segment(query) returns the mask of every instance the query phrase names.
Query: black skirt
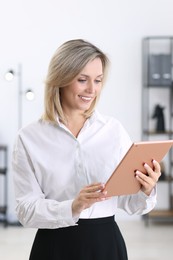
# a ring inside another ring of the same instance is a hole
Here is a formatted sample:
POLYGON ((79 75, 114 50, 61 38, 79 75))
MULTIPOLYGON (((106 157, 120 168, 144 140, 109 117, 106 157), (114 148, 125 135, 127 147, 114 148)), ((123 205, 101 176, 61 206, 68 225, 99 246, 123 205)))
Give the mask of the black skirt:
POLYGON ((63 228, 53 229, 38 229, 32 248, 29 260, 69 260, 73 259, 78 260, 128 260, 127 253, 125 243, 121 233, 114 219, 114 216, 110 217, 94 219, 81 219, 78 221, 78 225, 63 228))

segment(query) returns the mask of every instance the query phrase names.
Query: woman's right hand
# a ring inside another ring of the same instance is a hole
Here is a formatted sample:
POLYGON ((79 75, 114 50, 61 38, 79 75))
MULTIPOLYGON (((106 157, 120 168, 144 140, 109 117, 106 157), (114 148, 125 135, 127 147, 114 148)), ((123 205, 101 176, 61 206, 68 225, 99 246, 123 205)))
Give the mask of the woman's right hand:
POLYGON ((73 217, 80 215, 81 212, 85 209, 91 207, 94 203, 105 200, 107 198, 106 196, 107 192, 105 190, 104 192, 105 185, 101 183, 95 183, 85 187, 80 191, 78 195, 74 200, 72 204, 72 213, 73 217))

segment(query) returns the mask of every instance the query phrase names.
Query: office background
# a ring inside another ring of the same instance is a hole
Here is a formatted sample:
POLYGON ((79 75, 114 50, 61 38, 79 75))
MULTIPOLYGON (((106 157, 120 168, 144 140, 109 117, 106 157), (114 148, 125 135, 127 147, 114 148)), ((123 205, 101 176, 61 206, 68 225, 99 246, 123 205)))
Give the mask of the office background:
MULTIPOLYGON (((111 66, 109 75, 99 103, 98 108, 101 112, 114 116, 120 120, 130 134, 132 140, 136 141, 141 139, 141 95, 142 91, 141 42, 143 37, 154 35, 173 35, 173 23, 172 14, 173 2, 170 0, 130 0, 109 0, 105 1, 95 0, 44 0, 32 0, 28 1, 24 0, 0 0, 0 32, 1 36, 0 47, 0 144, 8 145, 9 150, 8 159, 8 218, 11 222, 16 221, 15 210, 15 203, 12 178, 11 157, 13 145, 18 128, 20 114, 22 127, 32 121, 36 120, 41 116, 43 109, 44 79, 46 74, 49 61, 56 48, 65 41, 76 38, 82 38, 92 42, 101 48, 109 57, 111 61, 111 66), (24 93, 27 89, 32 89, 35 95, 33 102, 26 100, 24 93), (11 81, 5 81, 4 76, 5 72, 10 69, 14 71, 14 79, 11 81), (19 112, 18 109, 19 80, 21 80, 22 91, 20 95, 22 106, 19 112), (19 63, 22 67, 22 73, 20 74, 19 67, 19 63)), ((130 218, 120 213, 120 218, 130 218)))

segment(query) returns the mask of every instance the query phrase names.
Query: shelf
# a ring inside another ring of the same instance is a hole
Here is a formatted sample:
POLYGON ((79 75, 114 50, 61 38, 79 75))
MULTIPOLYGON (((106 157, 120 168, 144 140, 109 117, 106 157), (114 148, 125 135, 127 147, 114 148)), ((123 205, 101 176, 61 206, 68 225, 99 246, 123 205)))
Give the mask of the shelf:
POLYGON ((172 83, 171 85, 145 85, 145 87, 150 88, 172 88, 173 87, 172 83))
POLYGON ((173 222, 173 210, 154 210, 149 213, 143 216, 144 217, 146 226, 148 226, 150 220, 156 222, 168 223, 173 222))
POLYGON ((152 135, 173 135, 173 131, 157 132, 155 131, 146 130, 142 131, 145 133, 143 134, 152 135))
POLYGON ((149 88, 153 89, 151 88, 158 89, 156 88, 161 89, 159 88, 166 89, 171 89, 173 87, 173 83, 169 84, 162 85, 154 84, 156 85, 152 84, 154 85, 149 85, 149 84, 145 82, 146 83, 143 83, 144 88, 151 89, 149 88))
POLYGON ((166 40, 164 39, 171 40, 172 39, 173 41, 173 36, 169 35, 162 36, 158 35, 156 36, 148 36, 143 39, 146 40, 166 40))
POLYGON ((172 218, 173 221, 173 210, 154 210, 149 213, 148 214, 150 218, 159 218, 157 219, 162 218, 172 218))
POLYGON ((159 179, 158 183, 164 182, 162 183, 167 182, 172 182, 173 181, 173 177, 168 177, 170 176, 166 177, 165 179, 159 179))

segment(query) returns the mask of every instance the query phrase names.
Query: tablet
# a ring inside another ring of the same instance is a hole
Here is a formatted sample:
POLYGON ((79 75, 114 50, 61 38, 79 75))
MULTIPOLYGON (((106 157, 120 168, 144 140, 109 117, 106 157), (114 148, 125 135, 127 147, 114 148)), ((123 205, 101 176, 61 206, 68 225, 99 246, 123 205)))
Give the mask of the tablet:
POLYGON ((171 148, 173 144, 173 140, 167 140, 165 141, 149 141, 133 143, 125 155, 108 180, 105 185, 105 190, 107 191, 107 195, 109 196, 128 195, 137 193, 140 190, 141 186, 135 176, 135 171, 138 170, 146 173, 146 169, 142 166, 146 163, 152 167, 152 160, 154 159, 160 163, 161 161, 171 148))

